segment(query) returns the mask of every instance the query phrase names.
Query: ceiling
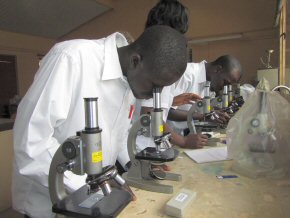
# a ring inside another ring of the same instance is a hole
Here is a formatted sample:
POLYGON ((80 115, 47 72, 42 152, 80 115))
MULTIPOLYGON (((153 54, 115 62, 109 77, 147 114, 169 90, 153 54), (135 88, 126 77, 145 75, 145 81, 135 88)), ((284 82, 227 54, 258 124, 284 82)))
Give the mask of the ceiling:
POLYGON ((196 1, 184 0, 187 6, 190 10, 190 16, 193 18, 190 23, 193 28, 188 31, 188 35, 193 38, 217 35, 217 36, 225 34, 244 33, 260 30, 272 29, 274 25, 276 2, 278 0, 222 0, 214 1, 210 0, 196 1), (201 22, 205 25, 200 25, 201 22))
MULTIPOLYGON (((120 29, 129 30, 133 36, 138 36, 142 31, 148 11, 155 5, 158 0, 53 0, 0 0, 0 30, 21 33, 53 39, 59 39, 68 36, 72 38, 77 37, 85 37, 102 35, 104 31, 110 33, 120 29), (112 13, 104 13, 112 9, 112 13)), ((195 39, 206 38, 210 36, 222 37, 234 34, 239 34, 250 35, 260 30, 267 31, 273 30, 274 21, 276 10, 277 0, 220 0, 216 1, 210 0, 180 0, 189 9, 190 23, 190 27, 186 35, 190 39, 195 39)), ((288 9, 287 19, 290 20, 290 12, 288 9)))
POLYGON ((0 29, 7 31, 21 33, 55 39, 67 34, 82 25, 111 9, 108 5, 99 4, 96 0, 0 0, 0 29))

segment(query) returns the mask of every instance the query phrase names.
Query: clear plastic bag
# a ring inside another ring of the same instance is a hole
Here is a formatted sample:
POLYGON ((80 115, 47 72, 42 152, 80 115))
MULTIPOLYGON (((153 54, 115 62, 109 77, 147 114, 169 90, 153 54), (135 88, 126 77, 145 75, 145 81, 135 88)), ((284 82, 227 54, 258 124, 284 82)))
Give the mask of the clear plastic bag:
POLYGON ((262 176, 279 178, 284 176, 290 168, 290 103, 282 97, 279 93, 275 92, 256 90, 248 99, 243 106, 229 122, 227 130, 227 142, 229 158, 233 158, 233 170, 241 174, 254 178, 262 176))
POLYGON ((255 87, 249 84, 242 84, 244 85, 240 86, 240 94, 243 98, 245 102, 249 97, 255 90, 255 87))

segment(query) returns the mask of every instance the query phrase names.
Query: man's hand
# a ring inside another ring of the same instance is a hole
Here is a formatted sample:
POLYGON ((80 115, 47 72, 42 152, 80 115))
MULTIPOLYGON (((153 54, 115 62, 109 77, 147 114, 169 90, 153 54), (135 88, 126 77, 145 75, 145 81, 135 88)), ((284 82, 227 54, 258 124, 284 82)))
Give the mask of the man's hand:
POLYGON ((206 135, 198 134, 189 134, 188 136, 184 137, 185 141, 183 146, 180 147, 184 148, 193 149, 201 148, 206 145, 207 145, 208 141, 208 137, 206 135))
POLYGON ((186 104, 192 104, 193 101, 203 100, 202 99, 199 95, 192 93, 184 93, 174 97, 173 101, 172 106, 178 106, 186 104))
POLYGON ((225 112, 219 110, 215 110, 215 113, 220 117, 215 120, 206 120, 208 121, 217 123, 224 124, 228 123, 228 122, 230 118, 230 116, 225 112))
POLYGON ((164 164, 154 164, 154 162, 151 163, 151 168, 154 169, 156 169, 164 171, 171 171, 171 167, 166 164, 162 163, 164 164))

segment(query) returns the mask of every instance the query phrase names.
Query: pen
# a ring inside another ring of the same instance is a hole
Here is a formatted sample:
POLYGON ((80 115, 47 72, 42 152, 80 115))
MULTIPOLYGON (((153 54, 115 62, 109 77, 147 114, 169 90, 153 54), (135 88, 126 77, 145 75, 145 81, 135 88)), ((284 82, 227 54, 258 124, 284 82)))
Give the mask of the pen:
POLYGON ((239 176, 233 175, 217 175, 216 178, 219 179, 225 179, 232 178, 236 178, 239 176))

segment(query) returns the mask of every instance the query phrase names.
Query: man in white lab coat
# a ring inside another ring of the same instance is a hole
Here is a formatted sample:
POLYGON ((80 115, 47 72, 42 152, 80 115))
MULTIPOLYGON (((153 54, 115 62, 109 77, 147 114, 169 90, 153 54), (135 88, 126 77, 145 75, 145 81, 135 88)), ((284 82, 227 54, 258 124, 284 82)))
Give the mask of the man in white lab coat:
MULTIPOLYGON (((182 136, 181 133, 187 126, 186 120, 187 118, 187 113, 191 106, 187 100, 192 100, 197 99, 195 95, 191 96, 184 101, 185 104, 178 107, 178 108, 171 106, 174 105, 174 98, 184 93, 195 93, 202 97, 204 96, 204 85, 206 81, 211 81, 211 91, 218 92, 225 85, 235 83, 239 81, 241 77, 241 67, 239 61, 234 57, 230 55, 224 55, 209 63, 205 61, 198 63, 188 63, 185 72, 179 80, 170 86, 164 88, 161 94, 161 106, 163 109, 163 116, 164 122, 168 122, 171 126, 165 125, 165 132, 171 132, 172 136, 171 142, 174 144, 184 148, 200 148, 207 144, 207 137, 201 134, 190 134, 187 136, 182 136), (167 120, 174 120, 179 122, 172 122, 167 120)), ((143 137, 137 137, 138 150, 142 150, 146 147, 155 145, 151 139, 143 137)), ((153 99, 149 99, 147 100, 142 100, 141 103, 142 108, 141 113, 145 113, 151 109, 153 105, 153 99)), ((220 114, 220 122, 225 122, 226 115, 220 114)), ((195 117, 196 119, 201 118, 198 114, 195 117)))
MULTIPOLYGON (((242 73, 242 69, 240 63, 234 56, 230 55, 224 55, 219 57, 212 62, 203 61, 199 63, 188 63, 186 71, 179 81, 177 82, 176 88, 174 91, 174 97, 183 93, 195 93, 203 97, 204 93, 205 82, 210 80, 211 84, 210 89, 212 94, 220 92, 224 85, 228 85, 238 83, 241 77, 242 73)), ((174 129, 174 131, 180 134, 183 130, 187 128, 187 113, 191 106, 191 104, 187 104, 177 107, 170 107, 168 114, 168 121, 169 125, 174 129)), ((229 118, 226 114, 216 111, 219 115, 220 118, 215 121, 222 123, 227 122, 229 118)), ((193 118, 203 120, 203 116, 196 114, 193 118)), ((201 147, 206 144, 197 143, 196 147, 201 147)))
MULTIPOLYGON (((43 59, 32 85, 24 97, 19 106, 14 128, 14 145, 15 157, 12 188, 13 206, 19 212, 35 218, 53 217, 48 187, 48 174, 51 161, 54 154, 62 142, 80 130, 84 128, 84 114, 83 97, 99 97, 99 124, 102 130, 103 166, 115 164, 116 158, 124 166, 129 160, 125 137, 129 127, 130 121, 129 117, 130 107, 134 104, 135 98, 152 98, 152 88, 167 86, 178 80, 185 70, 186 66, 186 40, 180 33, 166 26, 155 26, 148 29, 133 43, 129 45, 122 34, 115 33, 105 38, 97 40, 73 40, 60 43, 54 46, 43 59)), ((68 172, 65 176, 65 185, 69 192, 75 190, 85 184, 85 177, 76 176, 68 172)))

